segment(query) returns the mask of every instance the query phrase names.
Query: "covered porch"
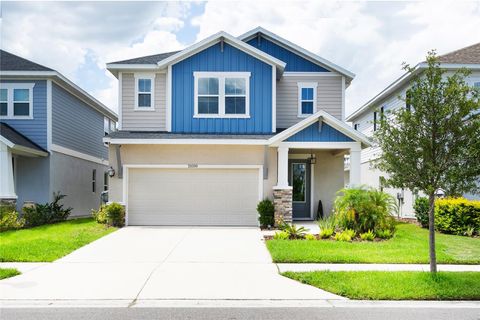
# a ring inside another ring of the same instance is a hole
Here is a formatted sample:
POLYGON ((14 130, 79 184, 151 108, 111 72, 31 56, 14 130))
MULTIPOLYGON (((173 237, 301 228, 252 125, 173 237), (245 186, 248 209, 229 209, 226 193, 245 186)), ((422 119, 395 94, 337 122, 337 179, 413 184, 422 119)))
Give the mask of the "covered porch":
POLYGON ((287 130, 275 136, 276 140, 270 145, 277 147, 277 183, 273 188, 273 195, 275 210, 275 223, 298 221, 311 221, 330 215, 337 191, 345 187, 344 176, 344 156, 349 154, 350 162, 350 185, 356 185, 360 184, 361 149, 370 146, 367 138, 342 122, 323 111, 320 111, 287 130))

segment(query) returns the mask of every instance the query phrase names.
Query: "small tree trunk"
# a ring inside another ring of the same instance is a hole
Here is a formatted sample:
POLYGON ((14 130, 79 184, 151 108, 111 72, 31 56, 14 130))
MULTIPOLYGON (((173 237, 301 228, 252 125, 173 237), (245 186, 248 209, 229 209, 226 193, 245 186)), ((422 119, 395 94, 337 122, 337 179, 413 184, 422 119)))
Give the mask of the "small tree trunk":
POLYGON ((436 253, 435 244, 435 235, 434 212, 434 205, 435 197, 434 193, 430 193, 432 194, 429 194, 429 246, 430 268, 430 272, 432 273, 436 273, 437 271, 436 253))

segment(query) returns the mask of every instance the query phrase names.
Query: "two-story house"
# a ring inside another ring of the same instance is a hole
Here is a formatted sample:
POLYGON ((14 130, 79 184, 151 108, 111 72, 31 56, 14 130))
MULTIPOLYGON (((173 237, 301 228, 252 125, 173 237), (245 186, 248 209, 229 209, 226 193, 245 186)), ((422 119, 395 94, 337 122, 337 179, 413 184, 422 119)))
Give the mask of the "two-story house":
POLYGON ((114 129, 118 120, 116 114, 58 72, 46 67, 7 52, 0 49, 0 162, 1 166, 0 187, 0 201, 16 203, 19 211, 25 202, 46 203, 52 200, 53 193, 58 191, 68 196, 64 199, 64 205, 73 207, 72 216, 89 215, 91 209, 98 208, 100 201, 100 193, 108 187, 108 177, 105 173, 108 169, 108 147, 102 141, 103 137, 114 129))
POLYGON ((110 185, 109 200, 124 203, 127 213, 127 225, 227 225, 258 226, 256 204, 264 198, 274 199, 276 220, 315 220, 320 205, 326 214, 330 213, 335 193, 344 186, 343 167, 343 154, 350 154, 352 161, 352 181, 360 183, 360 153, 362 148, 370 146, 367 138, 344 123, 345 91, 354 77, 352 73, 262 28, 256 28, 236 38, 222 31, 177 52, 166 53, 109 63, 106 68, 119 79, 119 131, 110 134, 103 140, 110 145, 110 162, 115 172, 110 185))
MULTIPOLYGON (((406 73, 399 78, 346 118, 347 121, 352 122, 354 129, 370 137, 378 128, 378 122, 382 116, 382 113, 399 108, 405 108, 405 96, 413 75, 409 73, 406 73)), ((480 88, 480 43, 437 57, 441 68, 447 69, 446 76, 461 68, 471 69, 471 73, 467 80, 471 85, 480 88)), ((387 177, 386 173, 372 167, 372 160, 376 159, 381 152, 380 148, 373 146, 363 150, 361 157, 361 183, 367 185, 378 188, 382 187, 383 178, 387 177)), ((397 199, 399 207, 399 215, 403 217, 414 217, 413 205, 418 194, 411 190, 392 188, 383 188, 397 199)), ((421 74, 427 66, 426 62, 422 62, 415 66, 414 74, 421 74)), ((475 198, 475 195, 464 195, 469 198, 475 198)))

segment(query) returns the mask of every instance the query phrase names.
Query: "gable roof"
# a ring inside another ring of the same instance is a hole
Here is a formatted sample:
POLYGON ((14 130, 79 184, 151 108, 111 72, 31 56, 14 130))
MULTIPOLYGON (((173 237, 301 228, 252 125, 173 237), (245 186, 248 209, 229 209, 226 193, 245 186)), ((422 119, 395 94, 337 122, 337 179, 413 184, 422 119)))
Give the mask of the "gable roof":
POLYGON ((337 72, 346 77, 347 83, 351 82, 355 76, 355 74, 337 65, 332 62, 317 55, 275 34, 261 27, 257 27, 239 36, 238 39, 243 41, 247 41, 251 39, 260 34, 270 40, 281 46, 286 47, 290 50, 299 55, 329 70, 337 72))
POLYGON ((18 56, 3 50, 0 50, 0 70, 3 71, 54 71, 47 67, 18 56))
POLYGON ((161 61, 157 64, 160 69, 183 60, 219 42, 223 41, 265 62, 275 66, 280 73, 283 73, 286 63, 262 51, 257 49, 242 41, 223 31, 221 31, 201 41, 196 43, 177 53, 161 61))
POLYGON ((106 63, 109 65, 114 64, 150 64, 155 65, 159 62, 181 51, 171 51, 173 52, 168 52, 151 55, 133 58, 131 59, 124 60, 106 63))
MULTIPOLYGON (((438 60, 440 63, 440 67, 446 69, 458 69, 464 67, 470 69, 480 69, 480 43, 479 43, 442 55, 438 56, 438 60)), ((414 75, 418 74, 428 67, 428 65, 424 60, 415 66, 412 73, 407 72, 398 78, 379 93, 351 114, 346 117, 346 121, 352 121, 369 109, 374 105, 398 90, 408 83, 414 75)))
POLYGON ((324 122, 341 133, 357 142, 361 142, 362 147, 370 147, 371 143, 368 137, 357 131, 343 122, 324 111, 321 110, 308 117, 285 130, 281 132, 269 139, 269 144, 273 146, 277 146, 278 144, 299 132, 308 127, 315 122, 320 120, 324 122))
POLYGON ((42 156, 47 156, 48 152, 37 144, 22 134, 17 131, 6 123, 0 122, 0 140, 4 143, 9 147, 17 151, 33 155, 42 156))

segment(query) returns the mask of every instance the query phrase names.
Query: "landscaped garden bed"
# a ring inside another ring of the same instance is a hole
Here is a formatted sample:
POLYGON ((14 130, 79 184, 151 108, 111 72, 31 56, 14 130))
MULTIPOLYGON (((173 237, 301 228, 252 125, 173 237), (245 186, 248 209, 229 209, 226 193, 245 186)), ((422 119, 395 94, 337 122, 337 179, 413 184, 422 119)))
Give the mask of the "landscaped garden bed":
POLYGON ((480 272, 440 272, 435 275, 425 272, 395 272, 373 271, 354 271, 348 272, 317 271, 313 272, 286 272, 282 274, 290 278, 351 299, 372 300, 480 300, 480 272))

